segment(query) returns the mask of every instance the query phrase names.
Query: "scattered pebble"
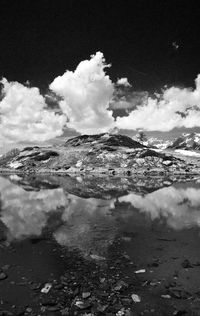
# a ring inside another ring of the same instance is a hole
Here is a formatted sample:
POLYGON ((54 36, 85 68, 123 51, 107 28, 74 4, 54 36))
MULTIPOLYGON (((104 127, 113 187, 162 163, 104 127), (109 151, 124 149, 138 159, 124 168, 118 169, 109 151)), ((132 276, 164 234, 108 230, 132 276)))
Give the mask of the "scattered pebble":
POLYGON ((47 294, 50 290, 52 288, 52 284, 50 283, 46 283, 45 285, 41 290, 41 292, 47 294))
POLYGON ((134 271, 135 274, 144 273, 147 271, 145 269, 142 269, 134 271))
POLYGON ((86 303, 80 300, 78 300, 75 302, 75 306, 82 310, 89 308, 91 305, 89 302, 86 302, 86 303))
POLYGON ((151 287, 152 286, 157 286, 161 284, 161 281, 153 280, 150 282, 151 287))
POLYGON ((91 258, 95 260, 100 260, 98 261, 102 260, 106 260, 106 258, 104 257, 93 254, 89 256, 91 257, 91 258))
POLYGON ((125 309, 123 308, 117 312, 116 315, 117 316, 124 316, 125 314, 125 309))
POLYGON ((83 292, 82 294, 82 298, 84 299, 88 299, 86 298, 90 297, 91 293, 89 292, 83 292))
POLYGON ((141 298, 136 294, 132 294, 131 297, 134 302, 137 303, 141 302, 141 298))
POLYGON ((160 296, 163 298, 166 299, 171 299, 171 296, 167 294, 164 294, 160 296))
POLYGON ((0 272, 0 281, 6 279, 7 277, 6 273, 2 272, 0 272))
POLYGON ((100 278, 100 283, 104 283, 106 279, 104 278, 100 278))
POLYGON ((122 239, 122 240, 126 242, 130 242, 132 239, 132 238, 127 236, 123 236, 122 239))

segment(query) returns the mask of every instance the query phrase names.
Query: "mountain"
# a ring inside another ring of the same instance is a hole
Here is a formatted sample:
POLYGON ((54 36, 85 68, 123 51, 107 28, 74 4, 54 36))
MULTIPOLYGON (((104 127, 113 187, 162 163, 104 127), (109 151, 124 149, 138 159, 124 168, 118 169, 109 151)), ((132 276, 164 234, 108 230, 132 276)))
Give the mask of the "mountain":
POLYGON ((152 148, 164 150, 165 149, 171 145, 171 141, 169 140, 157 139, 159 138, 153 137, 148 137, 145 132, 141 131, 139 131, 132 139, 137 141, 144 145, 145 146, 152 148))
POLYGON ((148 139, 147 140, 144 144, 145 145, 151 148, 159 149, 163 150, 169 147, 172 143, 170 140, 164 140, 152 137, 148 139))
POLYGON ((94 174, 148 174, 163 175, 168 173, 177 174, 200 173, 196 165, 192 163, 188 164, 185 161, 168 154, 159 153, 124 135, 103 133, 104 134, 78 136, 68 140, 61 145, 46 147, 27 147, 22 150, 14 150, 0 157, 0 171, 23 173, 52 173, 85 174, 89 173, 94 174))
POLYGON ((179 137, 175 139, 169 147, 169 148, 176 149, 193 150, 200 150, 200 133, 192 132, 194 133, 185 133, 183 134, 179 137))

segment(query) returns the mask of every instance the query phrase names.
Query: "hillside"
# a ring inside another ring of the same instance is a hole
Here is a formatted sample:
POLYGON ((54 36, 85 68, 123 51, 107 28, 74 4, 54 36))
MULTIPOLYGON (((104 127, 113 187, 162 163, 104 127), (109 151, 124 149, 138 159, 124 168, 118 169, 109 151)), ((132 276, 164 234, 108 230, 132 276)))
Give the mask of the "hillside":
POLYGON ((176 158, 171 155, 168 155, 151 150, 140 143, 124 135, 113 135, 104 133, 96 135, 84 135, 75 137, 67 141, 62 145, 58 146, 44 147, 27 147, 20 151, 15 150, 0 157, 0 164, 1 172, 5 171, 23 173, 49 173, 89 173, 114 174, 162 174, 171 173, 176 174, 199 173, 199 170, 195 164, 188 164, 183 160, 176 158))

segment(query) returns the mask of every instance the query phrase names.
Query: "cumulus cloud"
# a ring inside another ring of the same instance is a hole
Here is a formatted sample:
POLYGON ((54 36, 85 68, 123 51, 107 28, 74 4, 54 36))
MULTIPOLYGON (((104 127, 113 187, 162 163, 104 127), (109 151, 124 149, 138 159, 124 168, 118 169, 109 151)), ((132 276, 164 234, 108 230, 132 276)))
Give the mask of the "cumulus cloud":
POLYGON ((159 95, 154 98, 149 97, 142 106, 137 106, 137 108, 130 113, 128 117, 121 117, 117 118, 116 125, 119 128, 135 129, 142 128, 150 131, 154 130, 163 131, 168 131, 176 127, 182 127, 191 128, 196 126, 200 126, 200 76, 199 74, 195 82, 196 86, 195 89, 185 88, 172 87, 164 90, 162 95, 160 97, 159 95))
POLYGON ((111 66, 106 64, 103 54, 100 52, 95 53, 97 54, 91 56, 91 59, 80 62, 75 71, 66 71, 62 76, 58 76, 50 85, 51 90, 64 99, 59 103, 62 110, 67 116, 69 120, 67 127, 73 128, 82 133, 92 134, 106 131, 114 125, 114 119, 112 116, 112 111, 108 110, 109 104, 112 99, 114 90, 114 85, 108 76, 105 72, 105 68, 111 66))
POLYGON ((105 64, 105 60, 102 53, 97 52, 96 55, 92 55, 90 60, 83 61, 79 64, 74 72, 70 71, 66 71, 63 75, 54 79, 49 88, 63 99, 60 103, 61 110, 67 115, 69 121, 68 126, 82 133, 86 133, 90 134, 107 131, 115 127, 133 130, 139 129, 163 131, 169 131, 176 127, 180 127, 190 128, 200 126, 200 74, 195 81, 196 86, 195 89, 174 87, 168 88, 166 86, 161 94, 155 94, 150 98, 147 91, 134 91, 126 77, 117 80, 116 84, 112 83, 109 77, 105 72, 105 68, 109 66, 105 64), (119 115, 119 110, 123 110, 123 115, 119 115), (113 115, 117 119, 114 121, 113 115))
POLYGON ((131 87, 131 84, 129 83, 127 78, 122 78, 118 79, 116 84, 119 85, 121 85, 127 87, 131 87))
POLYGON ((102 52, 98 52, 89 59, 80 62, 74 71, 67 71, 62 75, 55 78, 49 86, 50 90, 44 97, 40 94, 39 89, 35 87, 31 87, 29 82, 23 85, 17 82, 8 82, 5 78, 1 82, 3 86, 0 104, 0 144, 6 144, 20 142, 32 142, 45 141, 61 135, 66 127, 82 134, 93 134, 102 132, 106 132, 114 128, 134 130, 139 129, 144 129, 148 131, 169 131, 176 127, 183 127, 187 128, 200 127, 200 74, 195 81, 196 85, 194 89, 173 87, 169 88, 165 87, 162 93, 150 97, 147 91, 134 91, 134 90, 126 77, 119 79, 114 84, 106 73, 106 68, 111 66, 106 63, 102 52))
POLYGON ((9 82, 4 78, 1 82, 3 86, 2 93, 2 99, 0 102, 0 139, 1 143, 5 143, 21 141, 28 141, 32 142, 37 141, 44 141, 53 138, 62 134, 62 130, 66 121, 66 116, 56 114, 52 111, 48 111, 44 97, 40 93, 38 88, 25 86, 17 82, 9 82))

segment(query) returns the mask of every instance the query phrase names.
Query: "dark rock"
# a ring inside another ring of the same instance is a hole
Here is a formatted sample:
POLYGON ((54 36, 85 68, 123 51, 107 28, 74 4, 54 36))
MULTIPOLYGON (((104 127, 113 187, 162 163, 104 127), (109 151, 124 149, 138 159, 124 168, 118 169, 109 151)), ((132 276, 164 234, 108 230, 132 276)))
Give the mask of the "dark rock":
POLYGON ((30 287, 31 290, 39 290, 42 284, 40 283, 31 283, 29 287, 30 287))
POLYGON ((80 291, 79 287, 75 287, 77 288, 73 291, 73 295, 76 296, 78 295, 80 291))
POLYGON ((187 313, 187 311, 185 310, 178 310, 180 311, 175 311, 173 314, 173 315, 178 316, 186 315, 187 313))
POLYGON ((189 260, 187 259, 186 259, 181 263, 183 264, 181 264, 184 269, 193 268, 193 267, 189 260))
POLYGON ((172 295, 170 296, 178 299, 187 299, 192 296, 191 294, 183 290, 178 289, 174 288, 175 289, 169 289, 168 292, 169 290, 169 295, 172 295))
POLYGON ((46 310, 48 311, 55 312, 60 310, 59 306, 47 306, 46 310))
POLYGON ((53 299, 47 298, 48 299, 43 298, 45 299, 42 299, 41 304, 44 306, 54 306, 58 303, 53 299))
POLYGON ((63 289, 63 284, 58 284, 53 287, 57 290, 59 290, 63 289))
POLYGON ((160 263, 160 260, 158 259, 154 259, 152 262, 148 263, 148 267, 158 267, 160 263))
POLYGON ((200 266, 200 262, 198 260, 197 262, 192 265, 196 266, 200 266))
POLYGON ((19 306, 16 312, 16 316, 23 316, 24 315, 26 311, 25 307, 21 306, 20 308, 19 306))

